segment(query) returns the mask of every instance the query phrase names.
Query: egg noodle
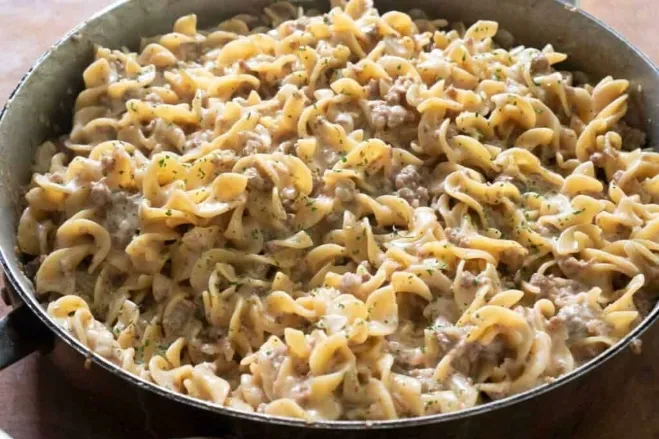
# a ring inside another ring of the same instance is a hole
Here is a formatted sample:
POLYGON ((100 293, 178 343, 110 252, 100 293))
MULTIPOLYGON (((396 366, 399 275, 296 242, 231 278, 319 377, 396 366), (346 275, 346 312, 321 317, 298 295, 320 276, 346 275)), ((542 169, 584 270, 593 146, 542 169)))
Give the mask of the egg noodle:
POLYGON ((172 33, 143 40, 140 53, 96 47, 95 61, 84 71, 85 90, 77 96, 71 133, 39 147, 18 231, 18 245, 49 315, 91 350, 144 379, 180 393, 238 410, 307 419, 391 419, 456 411, 533 388, 575 369, 624 337, 650 311, 659 283, 659 154, 644 149, 645 135, 625 123, 629 81, 608 77, 592 85, 585 75, 552 68, 567 57, 547 46, 540 50, 518 46, 493 21, 479 21, 469 27, 428 18, 422 11, 380 13, 366 0, 349 0, 324 13, 275 2, 259 16, 239 15, 200 33, 194 14, 177 19, 172 33))

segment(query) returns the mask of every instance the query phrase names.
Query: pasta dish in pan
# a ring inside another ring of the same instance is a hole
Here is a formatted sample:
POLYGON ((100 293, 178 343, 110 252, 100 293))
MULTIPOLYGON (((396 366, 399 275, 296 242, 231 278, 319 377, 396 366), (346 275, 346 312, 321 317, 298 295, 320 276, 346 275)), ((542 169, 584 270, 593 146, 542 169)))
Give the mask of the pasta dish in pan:
POLYGON ((510 36, 493 21, 479 21, 469 27, 427 17, 422 11, 379 13, 368 0, 351 0, 324 13, 275 2, 260 15, 238 15, 207 31, 198 31, 195 15, 180 17, 170 34, 143 39, 139 53, 97 47, 93 63, 84 71, 85 89, 77 96, 71 133, 40 145, 18 230, 18 246, 49 315, 91 350, 136 375, 166 388, 234 409, 309 420, 390 419, 456 411, 533 388, 573 370, 621 339, 650 311, 659 282, 659 154, 646 149, 644 133, 626 124, 629 81, 608 77, 592 83, 583 73, 558 70, 566 56, 549 46, 539 49, 513 45, 510 36))

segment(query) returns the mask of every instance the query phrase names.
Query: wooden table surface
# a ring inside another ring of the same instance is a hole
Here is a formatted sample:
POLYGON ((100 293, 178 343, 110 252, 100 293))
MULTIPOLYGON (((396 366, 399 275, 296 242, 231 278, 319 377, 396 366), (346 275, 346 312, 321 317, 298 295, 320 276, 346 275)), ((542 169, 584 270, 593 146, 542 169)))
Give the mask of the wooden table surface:
MULTIPOLYGON (((173 430, 153 429, 154 420, 139 412, 128 416, 102 398, 73 386, 63 372, 56 355, 40 355, 34 354, 0 373, 0 427, 15 439, 88 438, 150 438, 171 436, 162 432, 173 430)), ((655 412, 659 407, 659 325, 655 325, 643 338, 643 349, 640 355, 624 352, 618 362, 617 370, 626 376, 626 384, 619 388, 593 393, 593 404, 571 437, 579 439, 650 439, 659 438, 659 417, 655 412)), ((4 102, 15 85, 37 57, 70 28, 110 2, 106 0, 0 0, 0 104, 4 102)), ((657 31, 659 0, 581 0, 581 7, 615 28, 651 57, 655 62, 659 63, 659 35, 657 31)), ((7 312, 7 308, 0 303, 0 316, 7 312)), ((530 432, 528 438, 537 438, 537 434, 530 432)))

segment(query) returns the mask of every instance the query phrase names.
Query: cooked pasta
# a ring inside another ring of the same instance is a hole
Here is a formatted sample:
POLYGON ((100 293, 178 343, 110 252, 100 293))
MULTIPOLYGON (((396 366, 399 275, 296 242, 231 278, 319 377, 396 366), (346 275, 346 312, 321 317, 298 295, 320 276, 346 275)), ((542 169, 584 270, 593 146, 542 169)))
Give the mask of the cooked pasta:
POLYGON ((198 31, 195 15, 180 17, 170 34, 144 39, 139 53, 97 47, 94 61, 84 72, 85 89, 77 96, 71 133, 40 146, 18 231, 18 246, 50 316, 91 350, 144 379, 177 392, 234 409, 309 420, 390 419, 456 411, 533 388, 573 370, 623 338, 649 312, 659 285, 659 154, 644 148, 644 133, 625 124, 629 81, 608 77, 592 84, 584 74, 554 69, 567 56, 548 46, 541 49, 496 44, 498 24, 481 20, 469 27, 429 18, 422 11, 379 13, 368 0, 350 0, 322 13, 285 3, 273 3, 260 16, 238 15, 207 31, 198 31))

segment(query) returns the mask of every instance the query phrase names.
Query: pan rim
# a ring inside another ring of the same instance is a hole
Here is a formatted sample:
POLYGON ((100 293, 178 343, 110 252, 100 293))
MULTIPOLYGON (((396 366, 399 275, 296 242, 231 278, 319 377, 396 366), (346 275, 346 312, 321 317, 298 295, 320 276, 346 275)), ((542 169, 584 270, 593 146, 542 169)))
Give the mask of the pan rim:
MULTIPOLYGON (((89 349, 50 318, 37 298, 32 281, 19 269, 14 270, 9 264, 10 252, 14 253, 14 248, 6 249, 3 245, 0 249, 0 267, 3 271, 8 285, 43 323, 60 339, 64 340, 69 346, 107 371, 138 387, 168 399, 223 416, 262 423, 289 427, 324 430, 359 430, 364 429, 385 430, 397 428, 442 424, 452 421, 469 419, 485 413, 505 408, 540 396, 565 385, 585 375, 620 353, 633 341, 638 339, 659 317, 659 302, 653 309, 635 328, 620 341, 578 368, 547 383, 517 394, 459 411, 426 416, 388 420, 366 421, 308 421, 269 415, 262 413, 246 412, 222 406, 172 391, 134 375, 89 349)), ((57 48, 72 38, 91 22, 100 19, 108 13, 125 5, 132 0, 120 0, 99 11, 73 28, 43 53, 26 73, 8 98, 0 113, 0 124, 11 109, 16 96, 31 76, 57 48)), ((659 69, 648 57, 618 32, 583 10, 575 8, 572 12, 580 15, 582 19, 590 21, 604 32, 609 34, 621 42, 646 64, 654 70, 656 80, 659 81, 659 69)), ((560 0, 546 0, 571 8, 572 6, 560 0)))

